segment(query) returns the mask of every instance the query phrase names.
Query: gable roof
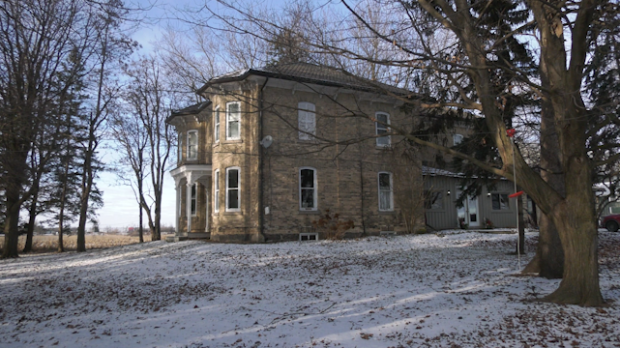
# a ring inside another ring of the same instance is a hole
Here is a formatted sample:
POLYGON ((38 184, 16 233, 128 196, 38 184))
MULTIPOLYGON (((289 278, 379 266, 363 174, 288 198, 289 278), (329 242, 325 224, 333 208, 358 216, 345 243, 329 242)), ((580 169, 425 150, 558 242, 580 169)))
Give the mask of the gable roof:
POLYGON ((265 67, 258 69, 250 69, 240 70, 225 74, 211 79, 196 92, 200 94, 210 87, 217 84, 245 80, 248 76, 253 75, 276 78, 304 83, 309 83, 333 87, 340 87, 355 90, 374 92, 381 91, 386 91, 390 93, 401 95, 413 95, 410 91, 393 86, 359 77, 340 69, 325 66, 321 66, 308 63, 298 62, 265 67))

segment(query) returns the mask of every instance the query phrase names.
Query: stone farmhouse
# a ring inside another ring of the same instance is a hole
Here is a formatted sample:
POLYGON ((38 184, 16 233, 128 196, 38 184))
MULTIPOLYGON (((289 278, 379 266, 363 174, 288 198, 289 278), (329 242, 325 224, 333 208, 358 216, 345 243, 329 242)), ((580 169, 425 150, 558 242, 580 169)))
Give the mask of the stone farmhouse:
MULTIPOLYGON (((513 191, 510 183, 504 181, 494 185, 498 190, 470 198, 458 209, 455 201, 459 187, 459 175, 432 167, 431 156, 408 145, 393 129, 409 130, 417 125, 415 106, 404 106, 408 97, 406 91, 355 77, 338 70, 304 63, 296 63, 257 69, 249 69, 228 74, 210 80, 198 92, 206 101, 172 113, 167 122, 175 127, 179 138, 177 167, 171 171, 176 186, 176 238, 202 238, 225 242, 251 242, 322 239, 329 230, 316 222, 348 222, 347 237, 413 232, 428 228, 484 227, 489 220, 497 227, 515 225, 515 205, 506 198, 513 191)), ((445 135, 448 143, 461 141, 466 130, 457 128, 454 134, 445 135)))

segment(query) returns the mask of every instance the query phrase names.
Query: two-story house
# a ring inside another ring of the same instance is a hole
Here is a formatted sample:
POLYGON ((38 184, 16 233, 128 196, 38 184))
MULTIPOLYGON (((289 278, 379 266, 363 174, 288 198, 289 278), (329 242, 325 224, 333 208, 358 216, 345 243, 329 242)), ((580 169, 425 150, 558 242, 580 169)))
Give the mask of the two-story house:
MULTIPOLYGON (((383 232, 411 232, 424 225, 425 193, 434 195, 431 203, 427 202, 427 212, 439 208, 458 214, 458 209, 450 199, 450 190, 457 183, 454 177, 421 165, 422 154, 403 156, 405 147, 402 137, 391 134, 392 125, 402 131, 414 128, 417 121, 411 109, 403 108, 403 100, 407 95, 406 91, 351 76, 339 70, 302 63, 296 63, 257 69, 250 69, 231 73, 212 79, 197 92, 208 101, 172 113, 167 121, 177 129, 179 142, 177 166, 171 173, 175 181, 177 198, 176 226, 178 238, 209 238, 214 241, 247 242, 320 239, 323 232, 312 225, 328 211, 342 221, 352 221, 354 227, 346 232, 351 236, 371 235, 383 232), (448 182, 438 186, 422 187, 422 176, 445 177, 448 182)), ((496 197, 489 194, 490 206, 505 210, 504 192, 498 192, 496 197)), ((459 227, 459 220, 456 216, 446 226, 459 227)))

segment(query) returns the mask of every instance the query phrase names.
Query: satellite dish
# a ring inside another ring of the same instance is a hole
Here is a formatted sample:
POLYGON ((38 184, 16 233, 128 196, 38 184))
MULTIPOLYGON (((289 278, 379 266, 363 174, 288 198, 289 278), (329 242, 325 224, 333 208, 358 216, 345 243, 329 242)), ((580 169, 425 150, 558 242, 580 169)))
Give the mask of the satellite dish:
POLYGON ((260 146, 261 144, 265 149, 269 147, 273 142, 273 140, 272 136, 268 135, 267 136, 263 138, 260 142, 260 146))

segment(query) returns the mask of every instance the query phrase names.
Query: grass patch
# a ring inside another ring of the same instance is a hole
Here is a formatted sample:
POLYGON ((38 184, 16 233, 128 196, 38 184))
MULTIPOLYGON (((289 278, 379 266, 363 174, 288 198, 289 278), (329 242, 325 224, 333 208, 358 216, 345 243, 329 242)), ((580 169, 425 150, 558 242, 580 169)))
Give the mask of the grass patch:
MULTIPOLYGON (((139 237, 135 236, 112 234, 86 234, 85 239, 86 249, 100 249, 139 243, 139 237)), ((54 235, 35 235, 33 238, 33 253, 57 252, 58 247, 58 236, 54 235)), ((66 251, 73 251, 77 250, 77 235, 63 236, 63 243, 66 251)), ((25 245, 26 235, 19 236, 18 249, 21 253, 25 245)), ((144 233, 144 242, 151 242, 151 235, 148 233, 144 233)), ((0 252, 4 241, 3 234, 0 238, 0 252)), ((162 234, 162 240, 165 240, 166 235, 162 234)))

